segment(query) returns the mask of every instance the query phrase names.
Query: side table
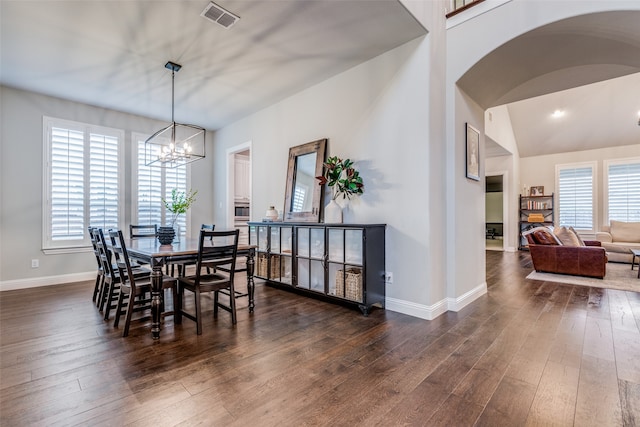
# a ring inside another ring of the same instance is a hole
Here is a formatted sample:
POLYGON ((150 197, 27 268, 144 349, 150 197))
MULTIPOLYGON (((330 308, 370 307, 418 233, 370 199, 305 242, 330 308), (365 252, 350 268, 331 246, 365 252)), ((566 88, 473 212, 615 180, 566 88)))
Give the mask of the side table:
POLYGON ((632 255, 633 253, 632 264, 631 268, 633 271, 636 261, 636 257, 639 259, 638 264, 638 278, 640 278, 640 249, 631 249, 632 255))

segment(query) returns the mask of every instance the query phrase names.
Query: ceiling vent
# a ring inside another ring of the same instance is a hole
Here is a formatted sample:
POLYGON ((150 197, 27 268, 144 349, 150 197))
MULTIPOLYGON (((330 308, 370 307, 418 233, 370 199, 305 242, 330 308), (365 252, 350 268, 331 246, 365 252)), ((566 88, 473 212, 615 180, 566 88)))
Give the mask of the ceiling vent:
POLYGON ((228 29, 238 21, 240 17, 226 10, 220 6, 212 2, 210 2, 203 11, 200 15, 205 18, 223 27, 228 29))

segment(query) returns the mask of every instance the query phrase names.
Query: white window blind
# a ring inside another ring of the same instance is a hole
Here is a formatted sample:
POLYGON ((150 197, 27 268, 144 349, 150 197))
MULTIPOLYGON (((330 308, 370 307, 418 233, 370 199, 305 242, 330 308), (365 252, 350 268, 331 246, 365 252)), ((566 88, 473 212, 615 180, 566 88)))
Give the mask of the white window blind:
POLYGON ((90 201, 89 205, 90 217, 89 225, 97 226, 107 230, 111 228, 117 229, 119 222, 119 189, 118 138, 99 134, 90 133, 90 201))
POLYGON ((137 224, 152 224, 163 225, 162 188, 162 168, 145 166, 145 152, 144 141, 138 141, 137 148, 137 204, 137 211, 137 224))
POLYGON ((85 229, 84 200, 85 189, 84 184, 84 132, 52 126, 50 140, 50 204, 49 212, 44 216, 49 219, 48 227, 50 239, 54 241, 71 240, 82 240, 85 229))
POLYGON ((122 131, 58 119, 45 117, 43 121, 46 166, 43 211, 43 249, 48 250, 70 250, 90 246, 87 230, 88 225, 106 228, 118 228, 122 202, 120 187, 121 183, 119 163, 120 147, 124 136, 122 131))
MULTIPOLYGON (((145 149, 144 142, 146 138, 141 135, 133 135, 137 143, 136 155, 137 161, 137 168, 135 180, 137 184, 136 199, 133 204, 134 208, 133 217, 138 224, 156 224, 160 226, 167 224, 171 221, 171 213, 167 211, 162 201, 163 196, 168 201, 171 197, 171 191, 175 188, 179 191, 183 192, 187 190, 187 174, 185 165, 174 168, 161 168, 157 166, 145 166, 145 149)), ((180 226, 180 235, 186 235, 187 221, 185 215, 180 215, 175 224, 180 226)))
POLYGON ((594 165, 569 166, 557 166, 558 209, 559 215, 559 225, 572 226, 579 230, 585 230, 592 231, 594 222, 594 165))
POLYGON ((629 222, 640 222, 640 160, 631 160, 629 161, 618 161, 609 163, 607 169, 607 177, 608 219, 629 222))
MULTIPOLYGON (((171 193, 174 188, 181 192, 185 192, 187 188, 186 171, 186 165, 182 165, 177 167, 164 169, 165 173, 165 199, 170 200, 171 198, 171 193)), ((179 226, 180 233, 182 236, 186 235, 186 229, 187 223, 185 213, 178 216, 175 226, 179 226)), ((172 214, 166 211, 167 219, 168 223, 171 219, 172 214)))

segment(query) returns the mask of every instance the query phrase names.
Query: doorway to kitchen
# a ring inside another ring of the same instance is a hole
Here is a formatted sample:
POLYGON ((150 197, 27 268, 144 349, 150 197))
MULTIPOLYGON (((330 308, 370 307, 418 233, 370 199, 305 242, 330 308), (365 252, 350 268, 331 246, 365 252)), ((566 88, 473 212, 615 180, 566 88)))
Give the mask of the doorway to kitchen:
POLYGON ((485 216, 486 246, 486 250, 504 250, 504 194, 503 175, 494 175, 485 177, 486 187, 485 216))
POLYGON ((227 224, 228 228, 232 229, 236 228, 240 230, 239 240, 239 244, 248 244, 248 227, 247 223, 251 218, 251 141, 237 146, 227 149, 227 169, 228 173, 227 202, 228 207, 227 216, 227 224))

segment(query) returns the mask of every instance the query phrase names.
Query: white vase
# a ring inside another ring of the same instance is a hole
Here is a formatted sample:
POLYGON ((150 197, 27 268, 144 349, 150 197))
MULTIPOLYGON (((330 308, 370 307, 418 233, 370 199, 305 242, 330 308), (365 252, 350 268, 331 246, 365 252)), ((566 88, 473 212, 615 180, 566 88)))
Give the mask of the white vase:
POLYGON ((333 199, 325 206, 324 213, 324 223, 343 223, 343 216, 342 207, 333 199))
POLYGON ((278 213, 274 206, 270 206, 265 215, 267 219, 271 220, 272 221, 277 221, 278 217, 278 213))

